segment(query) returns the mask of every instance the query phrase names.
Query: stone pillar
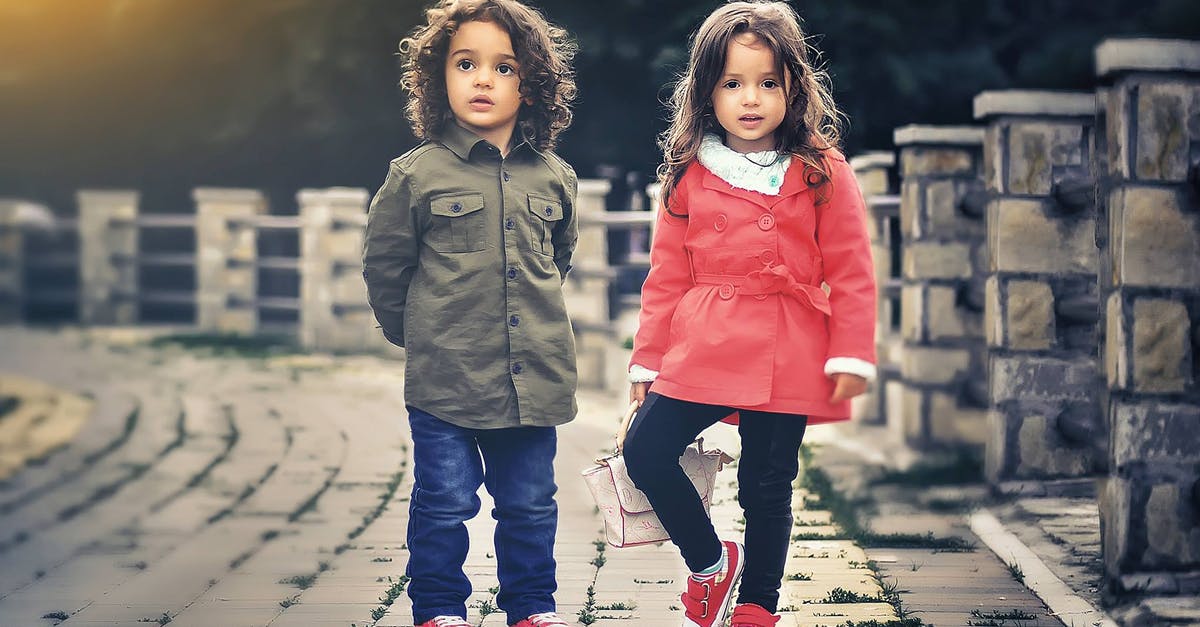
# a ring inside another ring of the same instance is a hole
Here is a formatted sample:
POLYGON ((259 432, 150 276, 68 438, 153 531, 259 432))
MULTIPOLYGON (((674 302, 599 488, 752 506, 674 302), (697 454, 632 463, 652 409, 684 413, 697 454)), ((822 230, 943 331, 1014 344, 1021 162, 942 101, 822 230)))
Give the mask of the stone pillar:
POLYGON ((369 192, 364 189, 333 188, 301 190, 297 195, 302 225, 301 232, 300 341, 305 348, 326 351, 360 351, 370 349, 382 349, 389 345, 379 331, 367 301, 366 287, 362 277, 362 248, 369 192))
POLYGON ((605 200, 612 185, 606 180, 586 180, 580 180, 575 209, 578 215, 579 237, 572 261, 573 268, 568 274, 564 288, 564 297, 575 331, 579 383, 581 387, 601 388, 605 386, 607 345, 613 341, 609 312, 609 287, 615 277, 614 272, 608 264, 607 225, 604 220, 606 211, 605 200))
POLYGON ((988 123, 985 145, 985 181, 989 193, 988 214, 989 269, 985 326, 989 351, 991 406, 985 470, 992 484, 1019 479, 1053 479, 1085 477, 1103 470, 1105 437, 1096 392, 1101 388, 1096 361, 1098 299, 1096 281, 1098 255, 1095 243, 1094 175, 1090 153, 1095 143, 1095 94, 1012 90, 980 93, 974 101, 975 117, 988 123))
POLYGON ((986 438, 985 350, 982 339, 984 230, 983 211, 979 181, 983 129, 966 127, 910 126, 896 129, 894 140, 900 152, 901 187, 900 226, 902 240, 901 355, 902 402, 901 421, 905 440, 915 446, 968 445, 982 447, 986 438))
POLYGON ((137 225, 139 194, 133 191, 104 191, 86 190, 76 193, 79 212, 78 225, 80 277, 79 315, 82 324, 133 324, 139 318, 137 253, 139 247, 137 225))
MULTIPOLYGON (((1111 434, 1109 473, 1101 488, 1100 513, 1108 601, 1135 601, 1144 594, 1167 593, 1193 596, 1200 593, 1200 356, 1200 48, 1200 42, 1156 40, 1108 40, 1095 48, 1097 72, 1109 87, 1103 90, 1108 154, 1105 186, 1107 239, 1102 253, 1101 286, 1107 328, 1103 353, 1108 392, 1104 408, 1111 434)), ((1163 624, 1167 621, 1144 605, 1132 610, 1144 624, 1163 624)), ((1191 613, 1190 620, 1200 620, 1200 612, 1191 613)))
POLYGON ((21 226, 17 217, 20 201, 0 200, 0 324, 9 324, 21 322, 23 311, 24 287, 23 241, 21 226))
POLYGON ((871 240, 878 296, 877 323, 875 334, 877 357, 877 380, 865 394, 852 400, 852 414, 854 419, 869 424, 886 424, 887 410, 887 392, 889 387, 899 391, 899 334, 893 332, 893 313, 898 314, 899 297, 892 298, 892 285, 898 292, 899 280, 893 262, 893 248, 900 245, 899 240, 894 242, 892 224, 898 217, 897 204, 892 196, 891 173, 895 165, 895 155, 891 152, 870 152, 850 159, 850 164, 855 173, 860 189, 867 202, 869 235, 871 240))
POLYGON ((266 198, 257 190, 245 189, 197 188, 192 192, 196 206, 196 320, 199 331, 226 333, 255 333, 258 325, 257 302, 257 246, 255 217, 267 213, 266 198))

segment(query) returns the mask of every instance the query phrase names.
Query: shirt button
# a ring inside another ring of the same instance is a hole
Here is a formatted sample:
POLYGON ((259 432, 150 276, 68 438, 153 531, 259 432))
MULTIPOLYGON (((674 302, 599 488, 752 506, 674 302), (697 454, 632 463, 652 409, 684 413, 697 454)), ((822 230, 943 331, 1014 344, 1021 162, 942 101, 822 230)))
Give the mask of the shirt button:
POLYGON ((507 171, 503 171, 505 172, 502 172, 502 177, 504 181, 509 181, 510 177, 510 175, 507 171))
POLYGON ((459 203, 453 203, 450 208, 452 212, 456 213, 461 212, 463 206, 459 203))
POLYGON ((510 326, 515 327, 519 326, 520 320, 517 315, 512 315, 509 320, 510 326))
POLYGON ((508 279, 512 280, 516 278, 517 276, 517 270, 514 268, 509 268, 507 271, 507 275, 508 279))
POLYGON ((759 228, 765 231, 773 228, 775 222, 775 218, 770 214, 762 214, 758 220, 759 228))
POLYGON ((545 209, 545 215, 550 216, 553 214, 553 207, 551 206, 546 206, 545 209))
POLYGON ((718 231, 722 231, 726 228, 728 220, 727 216, 724 214, 719 214, 716 218, 714 224, 714 228, 718 231))
POLYGON ((768 249, 762 251, 759 256, 760 260, 763 264, 768 265, 772 264, 775 260, 776 256, 773 250, 768 249))
POLYGON ((514 219, 510 218, 509 218, 505 220, 505 229, 507 230, 511 230, 515 227, 515 223, 514 219))
POLYGON ((511 368, 511 372, 514 374, 520 374, 523 369, 520 363, 514 363, 511 368))
POLYGON ((727 283, 720 286, 718 290, 718 294, 722 299, 727 300, 731 299, 733 297, 735 289, 732 284, 727 283))

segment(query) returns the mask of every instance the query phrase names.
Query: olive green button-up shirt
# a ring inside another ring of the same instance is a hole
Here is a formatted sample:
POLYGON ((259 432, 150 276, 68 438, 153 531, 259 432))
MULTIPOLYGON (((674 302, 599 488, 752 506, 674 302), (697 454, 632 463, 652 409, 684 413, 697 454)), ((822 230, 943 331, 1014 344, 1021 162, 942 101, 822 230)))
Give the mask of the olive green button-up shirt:
POLYGON ((425 142, 392 162, 386 179, 370 205, 363 256, 369 302, 388 340, 406 348, 405 403, 460 427, 489 429, 522 426, 555 426, 575 417, 576 363, 574 340, 561 288, 577 238, 575 207, 577 180, 572 168, 551 152, 538 151, 518 138, 506 158, 495 147, 451 121, 440 140, 425 142))

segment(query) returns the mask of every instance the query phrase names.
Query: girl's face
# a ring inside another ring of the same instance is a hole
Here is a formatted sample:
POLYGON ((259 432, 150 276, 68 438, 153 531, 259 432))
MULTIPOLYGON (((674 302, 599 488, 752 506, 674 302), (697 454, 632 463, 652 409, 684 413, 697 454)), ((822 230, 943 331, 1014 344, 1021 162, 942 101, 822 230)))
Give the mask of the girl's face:
POLYGON ((716 118, 726 132, 725 145, 738 152, 747 153, 774 149, 776 145, 775 131, 783 121, 786 111, 786 89, 783 76, 779 72, 773 51, 753 33, 742 33, 733 37, 728 44, 725 66, 711 95, 711 100, 716 118))

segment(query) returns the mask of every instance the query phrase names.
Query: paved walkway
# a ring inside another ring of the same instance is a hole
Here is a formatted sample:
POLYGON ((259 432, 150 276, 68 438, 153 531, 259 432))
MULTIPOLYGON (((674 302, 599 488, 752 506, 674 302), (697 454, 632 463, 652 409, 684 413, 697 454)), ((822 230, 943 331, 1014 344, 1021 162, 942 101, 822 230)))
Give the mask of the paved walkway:
MULTIPOLYGON (((50 331, 0 328, 0 374, 29 377, 91 398, 95 410, 74 439, 0 485, 0 626, 70 625, 309 626, 328 625, 398 627, 413 624, 403 586, 407 506, 411 483, 399 361, 367 356, 219 356, 203 350, 149 344, 145 331, 50 331)), ((795 498, 798 535, 789 554, 782 626, 844 625, 847 621, 896 620, 896 606, 883 601, 890 595, 915 616, 938 626, 970 624, 972 608, 985 615, 1018 607, 1035 614, 1032 621, 976 624, 1057 625, 1040 602, 1010 577, 1002 562, 983 549, 971 553, 862 549, 829 524, 830 512, 805 505, 804 490, 795 498), (925 610, 911 606, 924 595, 941 599, 925 610)), ((585 625, 654 627, 678 624, 683 564, 671 545, 616 550, 603 544, 600 518, 578 473, 608 447, 622 401, 596 392, 582 392, 580 418, 561 429, 557 465, 561 519, 557 547, 560 613, 585 625)), ((484 513, 469 525, 473 547, 466 565, 475 588, 470 619, 475 625, 502 626, 507 618, 494 609, 495 584, 489 500, 484 495, 484 513)), ((720 475, 712 512, 725 536, 739 536, 741 514, 734 499, 733 468, 720 475)), ((718 426, 706 433, 706 444, 737 454, 735 430, 718 426)), ((810 442, 837 439, 835 429, 811 429, 810 442)))

